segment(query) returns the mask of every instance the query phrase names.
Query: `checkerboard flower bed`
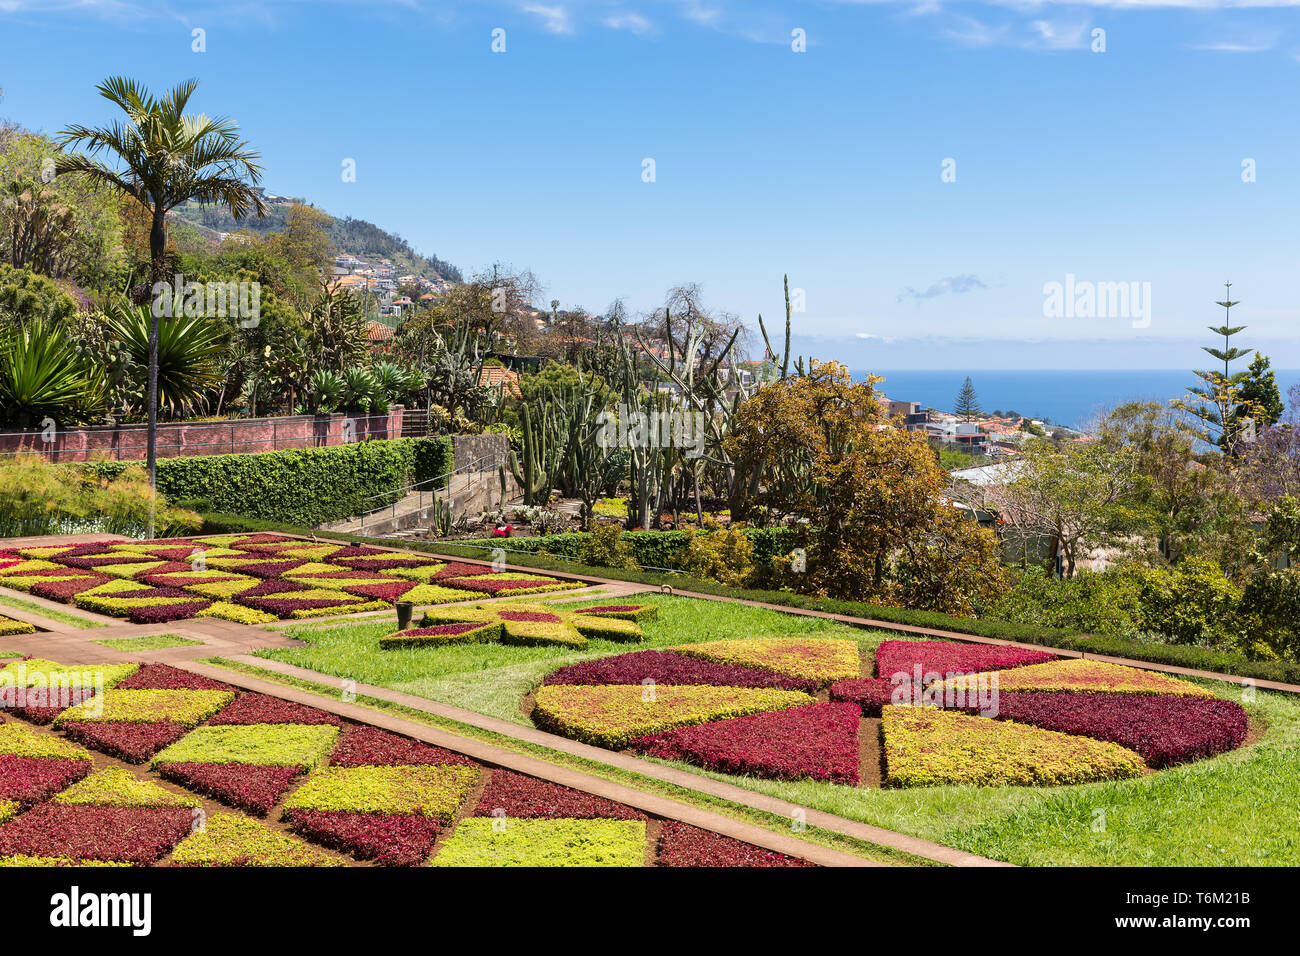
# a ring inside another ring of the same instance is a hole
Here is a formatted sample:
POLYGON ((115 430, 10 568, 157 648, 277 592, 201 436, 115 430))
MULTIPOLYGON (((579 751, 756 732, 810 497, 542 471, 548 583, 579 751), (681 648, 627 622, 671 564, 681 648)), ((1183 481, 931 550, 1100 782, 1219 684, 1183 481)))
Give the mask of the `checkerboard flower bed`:
POLYGON ((69 759, 49 757, 29 757, 9 755, 0 755, 0 801, 11 801, 21 806, 28 806, 45 800, 84 777, 92 770, 90 760, 69 759))
POLYGON ((476 766, 474 761, 460 754, 367 725, 351 725, 345 729, 329 758, 330 766, 337 767, 415 765, 435 764, 440 765, 458 764, 476 766))
POLYGON ((372 860, 385 866, 416 866, 422 864, 431 853, 439 831, 439 820, 421 815, 396 815, 300 810, 286 815, 286 820, 293 831, 323 846, 347 853, 361 860, 372 860))
POLYGON ((192 791, 257 816, 265 816, 282 798, 302 771, 297 766, 264 766, 237 764, 179 762, 161 764, 158 768, 159 775, 192 791))
POLYGON ((857 643, 849 640, 805 638, 770 638, 713 641, 669 647, 669 651, 723 663, 754 667, 815 681, 823 686, 837 680, 859 677, 861 668, 857 643))
POLYGON ((212 717, 207 725, 294 724, 300 725, 329 724, 342 727, 342 719, 326 711, 263 694, 245 691, 212 717))
POLYGON ((545 685, 536 694, 533 720, 541 729, 611 749, 622 749, 636 739, 683 726, 812 703, 813 698, 801 692, 762 688, 697 686, 545 685))
POLYGON ((246 624, 387 609, 398 599, 422 605, 436 605, 503 593, 529 593, 582 587, 583 583, 518 572, 494 573, 489 566, 462 562, 448 563, 427 557, 375 548, 353 548, 328 542, 308 542, 281 536, 232 535, 139 542, 104 542, 3 552, 0 558, 0 585, 24 591, 144 625, 208 615, 246 624))
POLYGON ((181 866, 266 867, 341 866, 341 862, 305 842, 271 829, 263 824, 234 814, 216 813, 207 818, 203 827, 184 839, 176 848, 172 856, 173 865, 181 866))
POLYGON ((632 741, 631 747, 650 756, 692 763, 714 772, 788 780, 811 779, 856 786, 859 778, 858 706, 842 703, 817 703, 776 712, 762 713, 688 727, 632 741))
POLYGON ((636 867, 645 865, 646 826, 644 822, 631 820, 520 819, 504 821, 504 827, 494 820, 476 817, 463 820, 433 860, 433 866, 555 867, 584 867, 603 866, 636 867))
POLYGON ((155 863, 190 832, 192 815, 188 808, 151 808, 41 804, 0 826, 0 857, 19 855, 128 863, 143 865, 155 863))
POLYGON ((646 680, 669 685, 713 685, 743 687, 767 687, 816 693, 820 682, 790 676, 763 669, 715 662, 668 651, 644 650, 586 661, 559 669, 545 679, 544 684, 640 684, 646 680))
POLYGON ((568 787, 505 770, 493 770, 490 781, 481 796, 473 815, 483 817, 527 818, 616 819, 646 820, 646 815, 630 807, 568 787))
MULTIPOLYGON (((1194 684, 1158 673, 1089 659, 1069 659, 995 672, 1000 692, 1029 691, 1060 692, 1108 692, 1180 696, 1213 697, 1211 692, 1194 684)), ((982 674, 951 678, 943 683, 946 689, 965 690, 977 687, 980 681, 988 681, 991 676, 982 674)))
POLYGON ((815 864, 676 821, 666 820, 662 824, 657 851, 657 865, 663 867, 811 867, 815 864))
POLYGON ((887 784, 900 787, 969 784, 984 786, 1025 785, 1058 785, 1130 778, 1141 775, 1147 768, 1139 755, 1117 744, 929 707, 889 707, 884 708, 882 719, 887 784))
POLYGON ((159 751, 177 741, 186 734, 188 729, 185 725, 170 721, 143 723, 71 721, 61 726, 69 738, 108 755, 130 763, 143 763, 159 751))
POLYGON ((28 658, 11 663, 0 669, 0 707, 36 723, 49 723, 65 710, 97 695, 102 688, 110 688, 135 671, 138 665, 66 665, 38 658, 28 658))
POLYGON ((91 774, 55 796, 52 802, 62 805, 93 805, 127 807, 181 807, 196 808, 200 806, 200 801, 187 795, 174 793, 149 780, 141 780, 128 770, 117 768, 108 768, 91 774))
POLYGON ((83 748, 72 742, 50 735, 40 733, 25 725, 11 722, 0 725, 0 756, 28 757, 33 758, 51 758, 75 761, 86 761, 88 765, 91 755, 83 748))
POLYGON ((425 614, 418 627, 381 638, 380 647, 385 649, 475 641, 492 641, 525 646, 557 645, 578 648, 587 647, 588 637, 622 641, 641 641, 644 633, 635 621, 580 614, 562 607, 537 604, 516 604, 507 606, 479 605, 435 608, 425 614), (430 629, 451 625, 475 624, 475 629, 452 627, 439 631, 430 629))
POLYGON ((1245 710, 1236 702, 1214 698, 1113 693, 1018 692, 999 694, 997 718, 1068 734, 1116 743, 1140 754, 1150 767, 1161 768, 1213 756, 1239 747, 1247 737, 1248 719, 1245 710))
POLYGON ((457 622, 424 627, 409 628, 379 639, 379 647, 386 650, 404 648, 436 647, 450 644, 488 642, 496 640, 500 635, 500 625, 494 622, 479 623, 471 622, 457 622))
POLYGON ((169 763, 208 763, 298 767, 303 770, 311 770, 323 761, 335 744, 340 730, 332 725, 255 724, 251 725, 203 726, 196 729, 158 755, 153 762, 155 767, 169 763))
POLYGON ((56 726, 69 722, 148 723, 166 721, 192 727, 216 713, 232 701, 234 696, 231 692, 211 690, 118 689, 114 688, 67 709, 55 719, 56 726))
POLYGON ((1057 660, 1056 656, 1046 652, 1007 647, 944 641, 883 641, 876 650, 877 675, 886 680, 897 674, 905 674, 910 678, 919 670, 923 676, 936 674, 943 678, 967 673, 1002 670, 1057 660))
POLYGON ((121 680, 115 685, 117 689, 213 690, 234 692, 235 688, 228 684, 179 668, 164 664, 153 663, 141 666, 137 671, 121 680))
POLYGON ((285 803, 285 813, 301 810, 399 815, 418 814, 449 823, 470 788, 479 776, 478 768, 461 765, 425 766, 396 766, 327 767, 313 772, 285 803))

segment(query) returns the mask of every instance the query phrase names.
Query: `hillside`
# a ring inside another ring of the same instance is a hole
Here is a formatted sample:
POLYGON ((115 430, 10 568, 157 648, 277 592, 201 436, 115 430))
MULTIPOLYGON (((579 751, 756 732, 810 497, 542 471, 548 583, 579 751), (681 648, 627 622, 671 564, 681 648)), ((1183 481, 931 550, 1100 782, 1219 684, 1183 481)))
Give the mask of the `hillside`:
MULTIPOLYGON (((398 271, 407 271, 430 278, 461 281, 462 277, 459 269, 435 256, 423 256, 415 252, 406 240, 365 220, 331 217, 330 237, 338 253, 346 252, 365 260, 391 259, 398 271)), ((235 221, 226 208, 200 204, 192 201, 177 207, 172 213, 175 218, 194 227, 213 240, 220 239, 220 234, 246 230, 263 235, 284 231, 288 211, 294 203, 307 203, 305 199, 294 197, 268 196, 268 213, 263 219, 253 218, 235 221)))

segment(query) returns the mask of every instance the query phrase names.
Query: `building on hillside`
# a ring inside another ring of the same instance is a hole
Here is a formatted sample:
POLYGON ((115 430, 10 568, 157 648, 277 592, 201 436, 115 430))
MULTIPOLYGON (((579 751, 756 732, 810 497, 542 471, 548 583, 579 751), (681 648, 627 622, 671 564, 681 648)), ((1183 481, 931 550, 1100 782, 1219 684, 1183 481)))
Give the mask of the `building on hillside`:
POLYGON ((521 397, 522 393, 519 384, 519 376, 517 372, 503 366, 485 366, 481 369, 479 381, 480 386, 502 391, 513 397, 521 397))
POLYGON ((880 400, 885 403, 887 416, 892 419, 901 415, 903 419, 904 426, 907 431, 925 432, 929 418, 928 413, 923 409, 920 402, 896 400, 891 400, 882 395, 880 400))
POLYGON ((389 341, 393 339, 396 331, 390 326, 374 320, 367 320, 367 340, 372 343, 389 341))
POLYGON ((924 422, 925 432, 929 438, 942 442, 946 442, 960 446, 974 454, 982 454, 988 441, 988 436, 981 432, 977 424, 950 420, 924 422))

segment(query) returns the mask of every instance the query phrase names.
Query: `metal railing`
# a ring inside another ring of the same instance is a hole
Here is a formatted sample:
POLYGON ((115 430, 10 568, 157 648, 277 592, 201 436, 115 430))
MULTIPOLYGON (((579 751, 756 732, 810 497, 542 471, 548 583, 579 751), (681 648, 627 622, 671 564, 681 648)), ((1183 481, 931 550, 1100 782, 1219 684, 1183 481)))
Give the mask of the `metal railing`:
POLYGON ((453 491, 452 485, 456 476, 462 474, 468 475, 465 485, 460 491, 469 491, 482 485, 484 472, 498 470, 505 462, 505 455, 499 452, 492 452, 478 457, 445 473, 414 483, 364 498, 363 502, 395 496, 391 503, 361 514, 358 532, 363 534, 367 521, 386 513, 394 520, 398 517, 398 505, 409 499, 413 493, 417 495, 415 512, 424 512, 426 486, 435 485, 428 490, 430 507, 437 500, 440 489, 436 483, 445 480, 445 489, 449 498, 453 491))

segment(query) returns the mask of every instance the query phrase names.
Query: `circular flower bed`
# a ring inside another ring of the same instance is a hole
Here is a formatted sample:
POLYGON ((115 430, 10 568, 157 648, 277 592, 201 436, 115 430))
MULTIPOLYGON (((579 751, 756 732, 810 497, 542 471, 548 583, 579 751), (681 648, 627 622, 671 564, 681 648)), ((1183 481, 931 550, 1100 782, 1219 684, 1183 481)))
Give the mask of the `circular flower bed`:
POLYGON ((873 676, 863 676, 855 641, 808 638, 707 641, 658 651, 637 651, 566 666, 549 675, 535 696, 532 718, 539 728, 593 744, 691 764, 713 771, 773 779, 810 779, 850 785, 1060 785, 1125 778, 1226 752, 1245 742, 1249 723, 1244 708, 1199 686, 1164 674, 1084 659, 1061 660, 1040 651, 940 641, 885 641, 876 651, 873 676))

